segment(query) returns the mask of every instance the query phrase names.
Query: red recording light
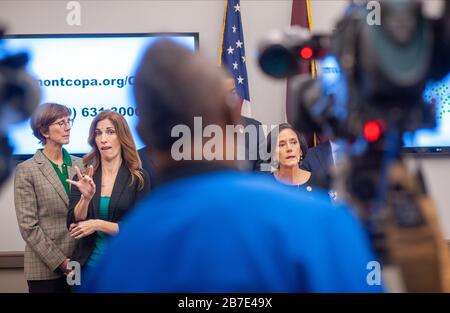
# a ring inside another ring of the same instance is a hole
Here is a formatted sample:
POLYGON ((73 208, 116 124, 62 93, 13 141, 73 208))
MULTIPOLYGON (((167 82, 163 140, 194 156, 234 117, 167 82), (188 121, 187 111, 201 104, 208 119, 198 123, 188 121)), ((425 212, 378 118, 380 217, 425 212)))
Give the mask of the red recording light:
POLYGON ((364 135, 366 139, 370 142, 374 142, 378 140, 380 138, 381 132, 381 126, 378 122, 372 121, 368 121, 364 126, 364 135))
POLYGON ((313 56, 313 51, 311 47, 307 46, 304 47, 300 49, 300 55, 304 60, 308 60, 312 58, 313 56))

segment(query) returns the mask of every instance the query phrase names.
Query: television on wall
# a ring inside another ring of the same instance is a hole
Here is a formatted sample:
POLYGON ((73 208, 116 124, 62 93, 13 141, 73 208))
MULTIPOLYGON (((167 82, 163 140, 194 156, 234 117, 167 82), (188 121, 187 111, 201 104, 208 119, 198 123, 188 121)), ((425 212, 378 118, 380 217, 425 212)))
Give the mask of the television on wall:
MULTIPOLYGON (((177 42, 194 51, 199 48, 199 33, 128 33, 126 34, 76 34, 42 35, 6 35, 3 44, 9 51, 23 51, 28 52, 30 60, 27 66, 28 71, 37 81, 41 90, 41 98, 40 103, 53 102, 63 104, 70 108, 74 122, 71 132, 70 142, 65 148, 72 154, 86 154, 90 149, 87 141, 89 127, 94 117, 102 111, 108 109, 116 111, 125 117, 132 131, 138 149, 144 146, 135 129, 138 113, 135 108, 132 90, 136 68, 146 48, 159 38, 168 38, 177 42)), ((34 154, 41 146, 33 134, 28 120, 12 126, 8 132, 8 137, 13 147, 13 153, 20 158, 34 154)))
MULTIPOLYGON (((447 76, 438 81, 428 81, 422 93, 423 100, 427 103, 435 105, 436 113, 436 127, 433 129, 419 129, 412 133, 405 133, 403 136, 403 142, 402 151, 407 153, 436 154, 450 154, 450 71, 447 76)), ((335 93, 336 101, 346 101, 347 93, 344 87, 339 64, 334 56, 329 56, 320 62, 320 70, 319 75, 325 87, 330 91, 335 93)))
POLYGON ((418 130, 413 134, 405 134, 403 138, 404 140, 404 151, 409 152, 444 154, 450 154, 450 72, 446 77, 439 81, 429 81, 423 93, 424 101, 434 104, 436 109, 436 129, 422 129, 418 130))

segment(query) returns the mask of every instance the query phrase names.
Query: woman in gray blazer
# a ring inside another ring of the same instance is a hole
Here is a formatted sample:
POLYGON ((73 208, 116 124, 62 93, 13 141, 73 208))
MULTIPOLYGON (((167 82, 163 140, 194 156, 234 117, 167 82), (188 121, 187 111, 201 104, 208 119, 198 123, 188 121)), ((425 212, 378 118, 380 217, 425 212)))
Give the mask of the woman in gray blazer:
POLYGON ((15 205, 18 222, 21 234, 26 243, 24 262, 24 269, 30 293, 41 292, 69 292, 70 288, 66 282, 65 276, 69 273, 67 266, 74 247, 74 241, 65 227, 70 193, 70 186, 65 180, 75 175, 74 165, 81 166, 81 159, 69 155, 62 146, 69 143, 71 126, 73 122, 70 118, 70 112, 68 108, 62 105, 53 103, 46 103, 39 106, 31 118, 31 126, 34 134, 43 145, 43 149, 37 150, 33 157, 19 164, 16 169, 15 180, 15 205))

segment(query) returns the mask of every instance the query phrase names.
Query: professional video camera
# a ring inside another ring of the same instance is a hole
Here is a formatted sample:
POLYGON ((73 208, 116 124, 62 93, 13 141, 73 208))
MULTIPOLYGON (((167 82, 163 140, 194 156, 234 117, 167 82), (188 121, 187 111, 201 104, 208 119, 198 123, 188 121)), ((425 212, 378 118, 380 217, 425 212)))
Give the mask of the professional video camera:
POLYGON ((36 81, 26 72, 25 67, 28 61, 28 56, 25 52, 12 54, 8 52, 2 41, 4 31, 0 29, 0 187, 8 176, 12 167, 11 164, 12 149, 7 139, 8 128, 14 123, 24 120, 30 116, 39 102, 39 87, 36 81))
POLYGON ((304 29, 294 28, 284 33, 272 33, 260 47, 259 63, 264 72, 275 78, 290 78, 287 109, 287 116, 290 123, 301 131, 313 131, 345 141, 349 160, 335 172, 333 185, 340 195, 354 205, 367 228, 383 265, 397 266, 407 291, 450 291, 450 263, 448 249, 438 226, 436 210, 428 197, 420 172, 415 175, 408 173, 401 156, 402 134, 421 128, 431 128, 435 126, 436 117, 434 105, 424 102, 422 95, 427 81, 440 79, 450 71, 450 3, 446 1, 445 13, 438 20, 423 16, 421 1, 392 0, 386 1, 381 0, 380 23, 373 23, 368 20, 368 12, 365 5, 351 5, 331 36, 315 35, 304 29), (317 78, 299 72, 318 61, 319 65, 317 78))

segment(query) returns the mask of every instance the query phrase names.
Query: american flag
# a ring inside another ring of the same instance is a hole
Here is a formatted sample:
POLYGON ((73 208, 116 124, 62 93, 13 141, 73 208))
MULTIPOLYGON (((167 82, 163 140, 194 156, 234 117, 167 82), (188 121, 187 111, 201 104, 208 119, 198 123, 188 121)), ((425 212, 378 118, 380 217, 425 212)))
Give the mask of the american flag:
POLYGON ((250 98, 249 92, 247 70, 246 67, 246 58, 244 44, 243 28, 242 28, 240 0, 227 0, 223 25, 223 29, 221 49, 221 63, 233 76, 235 83, 237 93, 243 101, 241 111, 242 115, 249 117, 251 116, 250 98))

